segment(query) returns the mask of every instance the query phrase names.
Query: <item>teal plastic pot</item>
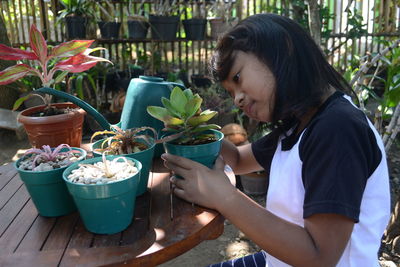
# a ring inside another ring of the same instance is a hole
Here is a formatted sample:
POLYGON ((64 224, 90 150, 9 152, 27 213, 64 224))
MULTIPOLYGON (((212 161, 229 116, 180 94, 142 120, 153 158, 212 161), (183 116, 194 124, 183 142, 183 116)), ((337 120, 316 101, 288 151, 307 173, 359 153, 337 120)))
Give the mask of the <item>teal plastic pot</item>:
POLYGON ((208 167, 208 168, 212 168, 220 152, 222 142, 224 135, 222 132, 215 130, 209 130, 208 133, 214 133, 217 137, 217 141, 205 144, 197 145, 177 145, 170 142, 164 143, 164 147, 167 153, 176 155, 187 158, 200 163, 208 167))
MULTIPOLYGON (((98 185, 99 184, 78 184, 70 182, 67 177, 75 169, 79 168, 78 164, 74 164, 68 167, 64 172, 63 177, 66 182, 68 189, 74 200, 86 229, 91 232, 99 234, 112 234, 120 232, 127 228, 131 223, 133 218, 136 199, 136 193, 139 183, 140 171, 143 165, 138 161, 129 157, 129 160, 134 162, 139 171, 133 176, 123 180, 111 183, 98 185)), ((101 156, 80 162, 82 164, 92 164, 102 160, 101 156)), ((108 161, 121 156, 107 156, 108 161)))
MULTIPOLYGON (((149 174, 152 164, 155 148, 155 144, 153 141, 153 144, 148 149, 138 152, 130 154, 124 154, 119 156, 123 156, 135 159, 141 162, 142 166, 142 169, 140 175, 139 183, 137 191, 137 196, 144 194, 147 190, 147 189, 149 174)), ((104 140, 103 138, 102 140, 96 141, 92 146, 92 152, 94 157, 101 157, 101 153, 94 151, 94 149, 101 148, 101 145, 104 140)))
MULTIPOLYGON (((27 189, 36 208, 41 216, 50 217, 55 217, 68 214, 76 210, 76 207, 70 194, 62 177, 63 171, 68 167, 65 167, 48 171, 39 171, 41 172, 23 170, 18 167, 22 159, 22 158, 14 163, 15 168, 17 169, 20 177, 27 189)), ((85 150, 73 147, 72 149, 81 151, 82 155, 82 159, 85 159, 87 154, 85 150)), ((61 151, 66 151, 64 147, 61 151)))

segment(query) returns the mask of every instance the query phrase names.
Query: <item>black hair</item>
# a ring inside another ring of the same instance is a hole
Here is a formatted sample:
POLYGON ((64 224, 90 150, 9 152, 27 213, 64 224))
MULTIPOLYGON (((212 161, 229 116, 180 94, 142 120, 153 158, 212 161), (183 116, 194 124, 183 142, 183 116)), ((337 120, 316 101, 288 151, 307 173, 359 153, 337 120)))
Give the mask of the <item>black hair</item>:
POLYGON ((351 92, 350 86, 344 79, 327 61, 323 53, 308 33, 298 24, 291 19, 274 14, 257 14, 244 19, 222 37, 218 42, 210 64, 211 72, 215 80, 220 81, 227 79, 235 58, 235 52, 240 51, 252 53, 271 70, 276 80, 275 104, 272 116, 272 124, 276 125, 280 121, 296 121, 311 108, 319 106, 325 93, 332 87, 336 89, 347 93, 351 92))

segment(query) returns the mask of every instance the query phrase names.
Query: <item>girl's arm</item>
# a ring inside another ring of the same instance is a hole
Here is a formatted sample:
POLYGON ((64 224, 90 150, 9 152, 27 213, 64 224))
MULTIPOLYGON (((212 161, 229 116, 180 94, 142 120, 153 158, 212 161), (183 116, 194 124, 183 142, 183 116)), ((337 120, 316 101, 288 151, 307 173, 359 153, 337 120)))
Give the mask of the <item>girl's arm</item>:
POLYGON ((221 154, 226 164, 228 164, 233 170, 235 174, 243 174, 262 170, 262 168, 257 161, 254 156, 251 148, 251 144, 247 144, 242 146, 235 147, 237 146, 226 140, 223 140, 221 150, 221 154))
POLYGON ((218 210, 224 217, 230 221, 253 241, 270 254, 293 266, 335 266, 341 256, 350 237, 355 222, 346 217, 334 214, 317 214, 305 219, 304 227, 290 223, 274 215, 232 186, 224 172, 224 163, 221 159, 217 160, 214 169, 209 169, 205 166, 187 159, 163 153, 162 157, 165 161, 165 165, 176 173, 184 177, 184 179, 170 178, 176 187, 174 191, 176 195, 192 203, 218 210))

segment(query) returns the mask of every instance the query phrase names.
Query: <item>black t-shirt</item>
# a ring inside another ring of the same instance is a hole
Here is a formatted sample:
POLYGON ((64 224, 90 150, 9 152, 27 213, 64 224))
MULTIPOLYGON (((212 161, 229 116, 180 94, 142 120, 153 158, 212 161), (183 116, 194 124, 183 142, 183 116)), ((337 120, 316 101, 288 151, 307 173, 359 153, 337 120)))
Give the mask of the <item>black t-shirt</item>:
MULTIPOLYGON (((303 133, 290 135, 282 139, 282 151, 291 150, 302 135, 299 146, 299 157, 302 163, 302 179, 305 191, 303 217, 305 218, 317 213, 334 213, 344 215, 358 222, 362 197, 367 180, 373 173, 381 161, 382 155, 373 132, 364 113, 343 97, 343 93, 337 92, 326 100, 303 131, 303 133)), ((257 161, 268 173, 273 156, 276 151, 276 141, 268 135, 252 143, 252 150, 257 161)))

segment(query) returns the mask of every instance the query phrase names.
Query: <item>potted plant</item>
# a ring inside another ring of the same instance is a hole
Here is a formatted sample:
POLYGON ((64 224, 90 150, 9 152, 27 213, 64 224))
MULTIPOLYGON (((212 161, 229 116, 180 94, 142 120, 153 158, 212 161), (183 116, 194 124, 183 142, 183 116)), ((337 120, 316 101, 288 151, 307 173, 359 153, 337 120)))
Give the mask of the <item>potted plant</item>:
POLYGON ((63 171, 74 162, 82 160, 86 158, 86 151, 82 149, 71 147, 65 144, 62 144, 55 148, 45 145, 40 149, 34 148, 27 150, 24 154, 14 165, 18 172, 21 179, 24 183, 40 215, 48 217, 52 217, 64 215, 76 210, 73 200, 69 194, 62 176, 63 171))
MULTIPOLYGON (((7 60, 28 60, 30 65, 22 63, 9 67, 0 72, 0 85, 8 84, 29 75, 39 76, 43 87, 50 87, 62 81, 68 73, 78 73, 89 69, 101 61, 111 62, 103 58, 88 55, 92 52, 103 48, 89 48, 94 40, 76 40, 63 43, 51 48, 48 47, 44 38, 40 32, 33 23, 30 30, 30 39, 31 51, 28 51, 10 47, 0 44, 0 59, 7 60)), ((32 146, 39 147, 43 145, 49 145, 52 147, 65 143, 71 146, 79 147, 81 142, 82 132, 82 125, 85 112, 74 105, 70 103, 62 103, 50 104, 51 98, 49 95, 42 99, 45 101, 45 105, 26 109, 21 112, 18 117, 18 121, 23 124, 26 131, 27 131, 29 140, 32 146)), ((14 106, 14 109, 18 108, 31 95, 18 99, 14 106)))
POLYGON ((136 193, 142 166, 140 162, 132 158, 116 156, 107 156, 103 156, 85 160, 79 163, 73 164, 64 171, 63 176, 68 189, 74 200, 84 224, 88 231, 99 234, 113 234, 122 231, 128 227, 132 221, 135 207, 136 193))
POLYGON ((209 15, 208 20, 210 24, 211 36, 213 39, 217 39, 220 35, 226 31, 238 21, 232 20, 231 16, 233 5, 236 2, 230 1, 226 2, 225 0, 215 0, 212 4, 209 10, 209 15))
MULTIPOLYGON (((214 109, 219 113, 214 117, 212 118, 210 122, 214 123, 222 127, 230 123, 234 123, 237 109, 234 104, 232 97, 230 97, 226 90, 222 88, 219 83, 212 83, 209 87, 203 86, 205 87, 200 87, 194 86, 194 91, 198 93, 202 96, 203 100, 202 104, 204 108, 209 109, 214 109)), ((194 78, 192 74, 192 82, 194 78)), ((200 75, 195 78, 199 78, 200 75)), ((199 83, 199 80, 196 81, 199 83)))
POLYGON ((186 36, 186 39, 191 40, 204 40, 206 31, 206 25, 207 21, 206 17, 208 10, 207 5, 205 0, 198 0, 200 1, 196 1, 196 3, 192 4, 192 17, 184 20, 182 20, 182 25, 183 24, 186 36))
POLYGON ((94 18, 93 7, 92 9, 91 1, 83 0, 60 0, 60 2, 65 8, 59 12, 58 17, 58 22, 65 22, 66 25, 67 39, 71 40, 72 39, 86 39, 86 30, 88 22, 94 18))
POLYGON ((102 2, 95 2, 98 7, 99 7, 101 15, 101 19, 98 22, 99 30, 100 28, 101 37, 105 39, 118 39, 119 37, 119 31, 121 26, 121 22, 118 22, 118 18, 117 13, 113 5, 108 1, 104 1, 102 2), (103 6, 102 3, 106 3, 106 7, 103 6))
POLYGON ((95 137, 106 134, 111 136, 97 141, 92 146, 93 155, 99 158, 102 154, 113 155, 118 155, 136 159, 141 162, 142 168, 140 176, 140 180, 137 191, 137 195, 141 195, 147 191, 148 178, 153 159, 155 144, 155 139, 157 138, 157 134, 156 130, 150 127, 143 127, 124 130, 115 125, 112 126, 112 131, 99 131, 94 133, 91 138, 92 143, 95 137), (151 132, 153 136, 149 136, 148 132, 151 132))
POLYGON ((175 40, 179 22, 179 17, 180 16, 176 15, 178 7, 177 0, 155 0, 152 6, 154 11, 149 16, 149 20, 151 28, 151 34, 152 38, 156 40, 171 41, 175 40))
POLYGON ((149 26, 148 17, 147 19, 144 15, 144 4, 145 0, 141 0, 139 7, 135 6, 135 9, 132 5, 132 0, 129 1, 128 12, 128 17, 127 15, 128 21, 127 20, 128 28, 128 34, 129 38, 134 39, 142 39, 146 38, 149 26))
POLYGON ((169 131, 163 138, 156 142, 164 142, 165 150, 169 153, 185 157, 194 160, 203 164, 210 168, 212 167, 219 153, 223 136, 222 132, 217 130, 221 128, 215 124, 205 124, 218 113, 215 111, 208 110, 201 111, 202 98, 198 94, 194 94, 190 89, 183 90, 176 86, 172 91, 169 99, 162 97, 161 101, 164 107, 154 106, 147 106, 147 112, 153 117, 163 122, 165 127, 164 131, 169 131))

